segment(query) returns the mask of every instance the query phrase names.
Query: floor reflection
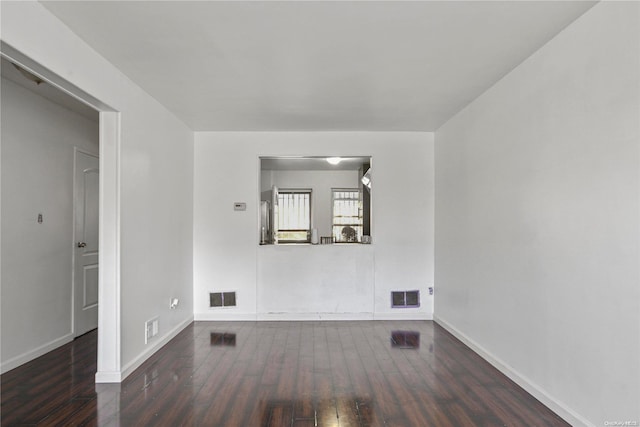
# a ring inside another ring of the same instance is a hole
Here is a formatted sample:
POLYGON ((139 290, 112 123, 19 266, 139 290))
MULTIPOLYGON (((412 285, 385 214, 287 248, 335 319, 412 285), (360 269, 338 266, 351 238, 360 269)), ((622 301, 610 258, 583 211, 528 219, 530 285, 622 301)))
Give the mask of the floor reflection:
POLYGON ((305 426, 344 427, 351 427, 368 426, 372 417, 373 404, 369 399, 354 397, 338 397, 334 399, 321 399, 271 400, 266 402, 265 409, 262 419, 262 425, 272 427, 286 426, 301 427, 305 426))
POLYGON ((392 348, 409 349, 418 349, 420 346, 420 333, 415 331, 392 331, 390 340, 392 348))
POLYGON ((222 333, 210 332, 210 345, 215 346, 236 346, 236 334, 232 333, 222 333))

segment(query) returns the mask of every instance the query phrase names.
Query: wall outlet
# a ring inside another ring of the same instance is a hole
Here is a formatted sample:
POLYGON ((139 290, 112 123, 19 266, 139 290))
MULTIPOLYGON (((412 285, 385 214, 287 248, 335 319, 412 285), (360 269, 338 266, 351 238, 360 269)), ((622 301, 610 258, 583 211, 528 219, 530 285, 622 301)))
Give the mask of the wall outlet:
POLYGON ((428 289, 429 295, 433 295, 434 293, 434 289, 433 287, 429 287, 428 289))
POLYGON ((157 317, 156 317, 145 322, 145 344, 146 344, 154 337, 158 334, 159 330, 159 322, 157 317))
POLYGON ((149 340, 152 336, 152 324, 148 322, 145 322, 145 344, 148 343, 149 340))

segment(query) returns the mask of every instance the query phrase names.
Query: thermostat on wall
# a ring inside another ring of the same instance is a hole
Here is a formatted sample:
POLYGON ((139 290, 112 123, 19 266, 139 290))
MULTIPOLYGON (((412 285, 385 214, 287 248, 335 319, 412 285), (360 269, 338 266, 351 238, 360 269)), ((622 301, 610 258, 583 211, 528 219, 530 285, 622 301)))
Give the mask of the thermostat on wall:
POLYGON ((246 209, 246 203, 242 202, 235 202, 234 205, 234 210, 237 211, 245 211, 246 209))

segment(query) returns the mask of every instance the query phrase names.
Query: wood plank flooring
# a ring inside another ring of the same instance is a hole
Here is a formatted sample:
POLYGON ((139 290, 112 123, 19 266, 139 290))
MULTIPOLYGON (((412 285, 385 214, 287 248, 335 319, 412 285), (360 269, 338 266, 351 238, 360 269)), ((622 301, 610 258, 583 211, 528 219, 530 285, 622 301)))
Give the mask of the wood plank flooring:
POLYGON ((422 427, 427 426, 568 426, 565 422, 436 324, 429 321, 363 321, 359 322, 194 322, 120 384, 93 384, 96 365, 96 332, 90 334, 1 376, 1 426, 37 425, 42 426, 237 426, 241 427, 380 426, 422 427))

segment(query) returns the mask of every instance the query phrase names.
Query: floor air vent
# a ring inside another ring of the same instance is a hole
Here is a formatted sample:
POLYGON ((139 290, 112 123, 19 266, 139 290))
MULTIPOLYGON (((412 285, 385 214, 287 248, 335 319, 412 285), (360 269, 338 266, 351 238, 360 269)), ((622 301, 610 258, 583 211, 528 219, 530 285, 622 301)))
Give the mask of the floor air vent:
POLYGON ((391 291, 392 308, 414 308, 420 306, 420 295, 418 290, 414 290, 412 291, 391 291))
POLYGON ((219 292, 215 293, 210 293, 210 307, 225 307, 236 306, 236 292, 219 292))

